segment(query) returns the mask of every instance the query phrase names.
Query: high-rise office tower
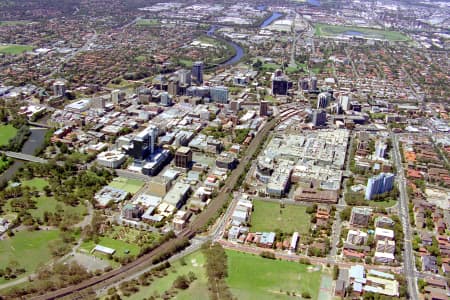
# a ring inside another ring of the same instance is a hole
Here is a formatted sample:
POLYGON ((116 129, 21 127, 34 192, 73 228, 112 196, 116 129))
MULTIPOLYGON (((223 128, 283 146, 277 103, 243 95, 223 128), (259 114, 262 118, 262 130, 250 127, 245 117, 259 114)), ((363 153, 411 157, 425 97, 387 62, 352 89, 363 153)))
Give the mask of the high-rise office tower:
POLYGON ((268 101, 261 101, 260 104, 259 111, 259 115, 262 116, 267 116, 268 114, 268 105, 269 107, 268 101))
POLYGON ((325 125, 327 120, 326 119, 326 113, 324 110, 318 109, 317 110, 313 110, 312 117, 312 122, 315 127, 316 125, 316 127, 325 125))
POLYGON ((350 97, 347 95, 340 95, 339 98, 339 102, 343 110, 346 111, 350 110, 350 97))
POLYGON ((175 156, 175 165, 176 167, 185 168, 189 168, 192 161, 192 152, 190 148, 188 147, 181 147, 176 151, 175 156))
POLYGON ((171 95, 167 92, 162 92, 160 96, 161 97, 160 104, 164 106, 171 106, 172 104, 172 99, 171 95))
POLYGON ((202 84, 203 82, 203 70, 204 66, 203 62, 199 61, 195 62, 194 63, 192 69, 192 77, 194 81, 198 84, 202 84))
POLYGON ((289 82, 287 77, 283 74, 281 70, 276 70, 274 74, 272 76, 272 95, 287 95, 287 93, 289 86, 289 82))
POLYGON ((65 82, 61 80, 58 80, 53 83, 53 90, 54 96, 63 97, 65 94, 66 90, 66 86, 65 82))
POLYGON ((309 87, 309 79, 307 78, 302 78, 304 79, 299 80, 299 85, 301 90, 304 91, 308 91, 309 87))
POLYGON ((118 104, 125 99, 125 93, 117 89, 111 92, 111 101, 115 104, 117 105, 118 104))
POLYGON ((218 103, 227 104, 228 102, 228 98, 229 92, 228 87, 222 86, 215 86, 210 88, 210 95, 211 101, 217 102, 218 103))
POLYGON ((179 83, 182 86, 186 86, 186 87, 191 85, 191 71, 184 69, 182 69, 177 71, 179 83))
POLYGON ((326 108, 328 105, 329 101, 331 97, 331 95, 327 92, 323 92, 318 95, 317 109, 324 108, 326 108))
POLYGON ((312 91, 316 91, 318 90, 317 85, 317 81, 318 83, 317 77, 311 77, 310 84, 310 90, 312 91))
POLYGON ((168 93, 173 96, 174 96, 178 95, 179 91, 179 80, 176 76, 175 78, 171 78, 169 79, 168 88, 168 93))
POLYGON ((136 135, 132 141, 132 146, 128 150, 128 154, 134 158, 138 160, 143 160, 147 158, 147 157, 155 152, 157 138, 158 136, 158 128, 152 125, 148 127, 144 130, 136 135))

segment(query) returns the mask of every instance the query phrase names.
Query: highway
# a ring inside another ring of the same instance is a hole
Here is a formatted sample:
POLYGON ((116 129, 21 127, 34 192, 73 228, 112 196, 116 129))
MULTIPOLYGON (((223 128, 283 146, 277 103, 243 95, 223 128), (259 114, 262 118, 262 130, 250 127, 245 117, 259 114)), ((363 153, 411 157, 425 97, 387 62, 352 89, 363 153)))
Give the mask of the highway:
POLYGON ((393 144, 394 161, 397 169, 397 180, 400 193, 400 198, 398 202, 399 217, 403 226, 404 236, 404 252, 403 256, 404 266, 404 274, 407 280, 409 296, 410 299, 419 299, 418 293, 417 280, 415 268, 415 258, 413 252, 411 240, 412 240, 409 217, 408 196, 406 188, 406 180, 404 173, 400 151, 398 138, 397 135, 391 133, 391 136, 393 144))
POLYGON ((185 238, 191 239, 195 236, 196 232, 200 231, 208 222, 223 206, 229 199, 229 194, 238 180, 240 175, 245 171, 246 162, 251 160, 253 155, 271 130, 278 124, 279 120, 276 118, 264 124, 262 128, 247 148, 246 152, 240 163, 227 179, 225 184, 219 192, 217 197, 213 199, 204 211, 192 222, 188 228, 183 231, 175 238, 168 241, 152 251, 140 257, 134 261, 117 269, 96 277, 91 278, 78 284, 50 292, 44 295, 36 296, 30 299, 46 299, 44 300, 63 298, 69 298, 78 299, 78 294, 88 290, 96 290, 113 285, 118 282, 131 277, 135 274, 147 269, 152 266, 152 258, 167 252, 173 246, 185 238))

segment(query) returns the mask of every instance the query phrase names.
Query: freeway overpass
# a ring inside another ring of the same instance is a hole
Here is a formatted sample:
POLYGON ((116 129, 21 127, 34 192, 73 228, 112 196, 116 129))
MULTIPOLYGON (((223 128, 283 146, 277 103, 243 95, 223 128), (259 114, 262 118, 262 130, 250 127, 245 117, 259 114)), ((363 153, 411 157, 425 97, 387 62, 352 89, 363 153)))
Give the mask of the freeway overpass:
POLYGON ((9 151, 0 151, 2 153, 8 157, 15 159, 20 160, 38 163, 46 164, 48 161, 45 159, 38 157, 22 153, 15 152, 9 151))

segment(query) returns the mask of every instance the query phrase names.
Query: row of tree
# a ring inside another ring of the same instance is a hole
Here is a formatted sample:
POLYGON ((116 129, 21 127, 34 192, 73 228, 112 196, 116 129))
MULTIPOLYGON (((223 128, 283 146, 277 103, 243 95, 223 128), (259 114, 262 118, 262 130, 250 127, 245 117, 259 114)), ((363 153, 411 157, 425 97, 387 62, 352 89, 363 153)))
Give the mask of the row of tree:
POLYGON ((223 299, 234 299, 225 280, 228 274, 227 261, 227 256, 224 250, 220 244, 216 243, 213 244, 209 242, 202 245, 202 251, 205 256, 206 260, 205 266, 208 279, 208 289, 210 293, 210 299, 214 300, 223 299))

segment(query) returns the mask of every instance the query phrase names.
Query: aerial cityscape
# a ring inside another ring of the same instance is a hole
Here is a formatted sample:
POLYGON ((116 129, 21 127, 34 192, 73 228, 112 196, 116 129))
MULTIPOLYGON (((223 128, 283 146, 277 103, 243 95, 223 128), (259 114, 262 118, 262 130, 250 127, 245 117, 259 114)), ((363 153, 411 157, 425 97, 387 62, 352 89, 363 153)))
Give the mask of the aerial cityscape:
POLYGON ((247 1, 135 0, 0 0, 0 299, 198 300, 345 299, 380 300, 395 299, 450 300, 450 1, 440 0, 251 0, 247 1))

